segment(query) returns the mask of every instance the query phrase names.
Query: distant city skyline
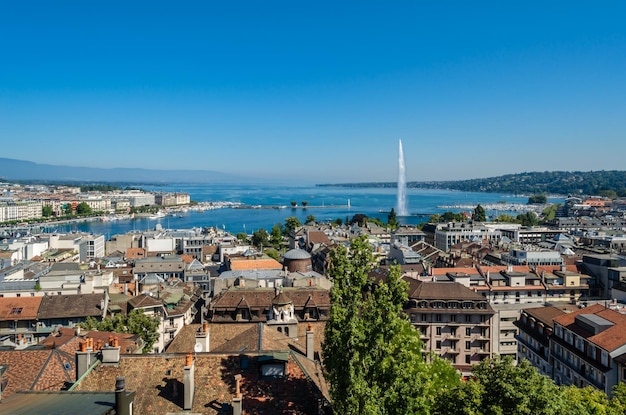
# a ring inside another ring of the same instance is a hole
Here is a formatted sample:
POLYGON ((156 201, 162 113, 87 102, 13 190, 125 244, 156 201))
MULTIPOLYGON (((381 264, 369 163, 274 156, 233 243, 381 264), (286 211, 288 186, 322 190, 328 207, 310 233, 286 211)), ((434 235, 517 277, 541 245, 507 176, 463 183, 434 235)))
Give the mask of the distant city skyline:
POLYGON ((444 180, 490 177, 527 171, 623 170, 626 147, 626 27, 623 23, 626 6, 621 2, 526 2, 522 4, 501 2, 297 2, 279 1, 91 2, 67 1, 59 3, 37 2, 4 2, 0 7, 0 38, 4 39, 0 61, 0 156, 43 164, 105 168, 129 168, 216 171, 240 176, 321 183, 379 181, 394 182, 398 176, 398 140, 402 139, 407 181, 444 180))

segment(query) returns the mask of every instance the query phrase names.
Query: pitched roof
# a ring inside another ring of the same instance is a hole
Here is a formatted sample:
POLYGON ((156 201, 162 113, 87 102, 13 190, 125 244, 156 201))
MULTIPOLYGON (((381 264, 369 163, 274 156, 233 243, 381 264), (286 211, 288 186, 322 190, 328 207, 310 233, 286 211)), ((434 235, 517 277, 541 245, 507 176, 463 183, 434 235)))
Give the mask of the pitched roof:
MULTIPOLYGON (((242 405, 246 414, 269 414, 288 413, 293 415, 318 413, 318 401, 322 396, 316 385, 297 363, 290 352, 287 356, 287 375, 283 378, 263 379, 260 375, 259 361, 257 355, 246 355, 245 364, 240 354, 198 353, 194 357, 195 391, 191 412, 200 413, 207 413, 207 408, 221 408, 222 404, 231 402, 235 392, 235 374, 241 375, 242 405)), ((142 355, 122 357, 118 367, 101 365, 88 373, 76 387, 75 391, 100 391, 104 388, 113 388, 116 377, 125 376, 127 390, 136 392, 134 403, 135 412, 145 415, 182 412, 185 355, 168 354, 166 355, 142 355)))
POLYGON ((7 297, 5 298, 0 298, 0 321, 5 320, 36 320, 38 312, 43 297, 7 297))
POLYGON ((153 307, 162 305, 162 302, 146 294, 141 294, 135 297, 134 297, 127 302, 132 308, 153 307))
POLYGON ((101 302, 105 299, 105 294, 79 294, 75 295, 65 295, 43 296, 38 315, 40 319, 68 318, 93 316, 94 317, 103 316, 103 311, 101 308, 101 302))
POLYGON ((19 391, 28 390, 53 390, 57 391, 67 387, 68 383, 75 381, 75 370, 73 362, 68 355, 58 349, 46 349, 42 350, 22 350, 0 351, 0 362, 8 367, 3 376, 8 380, 7 387, 3 393, 3 399, 19 391))
POLYGON ((600 304, 595 304, 588 307, 580 309, 571 313, 563 315, 554 319, 555 322, 585 338, 599 347, 610 352, 626 344, 626 315, 606 307, 600 304), (576 317, 584 314, 592 314, 607 320, 614 324, 610 327, 605 329, 597 334, 591 333, 576 323, 576 317))
POLYGON ((432 300, 460 300, 485 301, 485 297, 459 283, 453 282, 428 282, 418 281, 412 285, 416 288, 411 292, 409 292, 409 298, 415 299, 432 300))
POLYGON ((84 330, 78 335, 75 330, 62 328, 54 332, 44 339, 40 344, 50 348, 55 348, 65 353, 70 357, 69 361, 73 364, 75 355, 81 341, 87 338, 92 338, 95 345, 99 344, 103 346, 109 343, 112 337, 117 338, 121 354, 130 354, 140 352, 143 346, 143 341, 139 335, 128 333, 119 333, 104 331, 90 330, 86 331, 84 330))

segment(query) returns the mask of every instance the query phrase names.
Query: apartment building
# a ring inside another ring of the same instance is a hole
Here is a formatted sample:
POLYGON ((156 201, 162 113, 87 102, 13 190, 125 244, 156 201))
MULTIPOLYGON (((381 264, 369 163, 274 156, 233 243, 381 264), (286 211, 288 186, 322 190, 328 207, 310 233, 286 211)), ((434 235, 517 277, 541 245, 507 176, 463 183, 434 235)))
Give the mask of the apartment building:
POLYGON ((519 333, 516 337, 518 342, 518 351, 517 358, 518 362, 524 359, 528 360, 542 374, 552 378, 552 365, 550 357, 550 337, 553 332, 554 326, 553 319, 562 315, 567 311, 569 312, 577 310, 577 306, 568 305, 559 307, 551 306, 541 307, 529 309, 523 309, 519 318, 516 322, 516 325, 519 329, 519 333))
POLYGON ((405 277, 405 281, 409 282, 409 291, 408 300, 404 307, 404 311, 408 316, 410 321, 420 333, 424 346, 424 351, 431 351, 450 361, 458 369, 468 376, 471 371, 471 367, 484 359, 492 355, 493 333, 492 329, 495 312, 483 296, 457 282, 427 282, 405 277))
POLYGON ((565 313, 553 319, 554 329, 550 339, 550 356, 553 374, 553 378, 557 384, 569 384, 581 387, 592 386, 611 395, 613 386, 625 379, 626 365, 626 316, 617 307, 611 308, 601 304, 597 304, 584 308, 569 313, 565 313))

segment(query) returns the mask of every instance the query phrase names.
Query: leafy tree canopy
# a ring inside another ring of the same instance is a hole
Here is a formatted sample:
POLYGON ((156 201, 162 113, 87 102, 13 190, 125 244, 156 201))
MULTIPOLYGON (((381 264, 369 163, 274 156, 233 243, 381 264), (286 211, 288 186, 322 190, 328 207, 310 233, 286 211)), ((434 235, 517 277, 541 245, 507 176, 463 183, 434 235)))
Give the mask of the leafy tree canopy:
POLYGON ((473 219, 474 221, 481 222, 485 222, 487 221, 486 212, 484 208, 483 208, 479 203, 474 210, 473 219))
POLYGON ((135 309, 126 315, 117 314, 111 317, 108 317, 99 322, 91 316, 87 318, 85 322, 79 324, 83 329, 92 330, 107 331, 121 333, 130 333, 138 335, 143 339, 144 343, 143 352, 147 353, 151 351, 152 347, 159 337, 158 329, 159 325, 159 318, 146 314, 140 309, 135 309))
POLYGON ((269 235, 265 229, 263 228, 258 229, 258 230, 253 232, 252 236, 252 240, 251 240, 253 245, 259 247, 268 246, 269 244, 269 235))
POLYGON ((388 220, 387 224, 390 229, 396 229, 399 225, 398 218, 397 220, 397 215, 394 208, 391 208, 387 218, 388 220))
POLYGON ((333 281, 331 292, 331 310, 325 330, 325 340, 323 345, 324 365, 331 387, 331 396, 335 412, 343 414, 384 414, 396 415, 428 413, 436 397, 446 386, 459 384, 457 372, 446 362, 433 355, 431 364, 422 357, 420 336, 402 313, 402 305, 407 297, 407 286, 400 278, 401 272, 399 266, 393 266, 385 282, 375 283, 368 276, 374 262, 371 248, 365 236, 351 240, 349 249, 342 245, 332 251, 328 275, 333 281))
POLYGON ((293 216, 289 217, 288 216, 285 220, 284 232, 288 235, 293 231, 302 226, 302 225, 300 221, 297 217, 293 216))

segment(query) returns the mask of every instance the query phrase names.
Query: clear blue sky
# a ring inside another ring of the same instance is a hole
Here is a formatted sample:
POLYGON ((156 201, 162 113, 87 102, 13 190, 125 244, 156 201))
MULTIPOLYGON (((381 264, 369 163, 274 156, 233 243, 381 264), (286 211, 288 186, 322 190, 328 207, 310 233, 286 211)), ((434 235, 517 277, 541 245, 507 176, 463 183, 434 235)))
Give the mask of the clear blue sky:
POLYGON ((399 138, 403 141, 408 180, 447 180, 484 177, 527 171, 626 169, 626 2, 409 1, 405 2, 335 1, 16 1, 0 0, 0 156, 42 163, 77 166, 213 170, 257 177, 284 178, 314 182, 396 181, 399 138))

